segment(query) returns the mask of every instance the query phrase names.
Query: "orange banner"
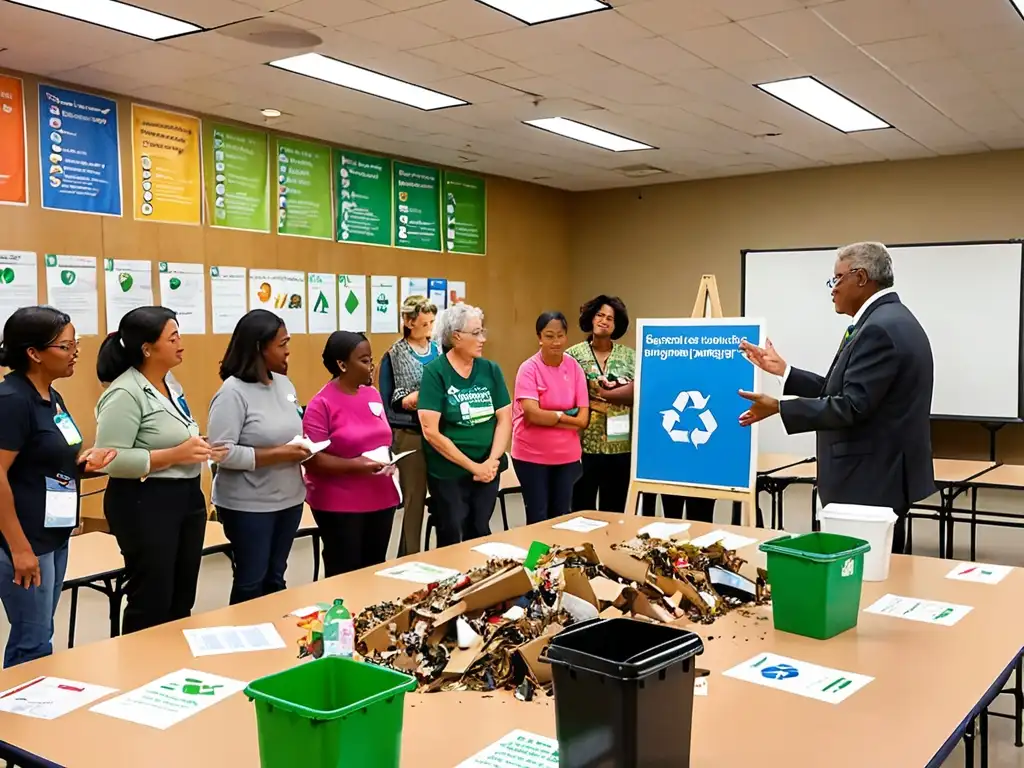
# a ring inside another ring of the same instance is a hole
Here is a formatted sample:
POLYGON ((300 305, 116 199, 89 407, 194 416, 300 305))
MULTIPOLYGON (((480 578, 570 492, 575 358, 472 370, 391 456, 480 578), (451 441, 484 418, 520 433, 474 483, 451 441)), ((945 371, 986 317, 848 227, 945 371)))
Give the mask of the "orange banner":
POLYGON ((26 205, 28 201, 26 177, 26 135, 23 84, 21 79, 0 74, 0 204, 26 205))

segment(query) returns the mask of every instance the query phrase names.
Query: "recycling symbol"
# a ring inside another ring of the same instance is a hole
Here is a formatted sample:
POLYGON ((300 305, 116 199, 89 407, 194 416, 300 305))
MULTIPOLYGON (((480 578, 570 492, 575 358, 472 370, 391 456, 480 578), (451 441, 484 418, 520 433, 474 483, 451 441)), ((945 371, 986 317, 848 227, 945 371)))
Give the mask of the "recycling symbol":
POLYGON ((678 394, 673 403, 673 409, 661 411, 663 428, 673 442, 682 443, 691 443, 695 448, 708 442, 718 425, 713 415, 706 407, 711 396, 705 396, 696 391, 683 391, 678 394), (680 414, 688 408, 693 408, 700 412, 698 418, 703 428, 695 428, 689 431, 675 428, 681 418, 680 414))

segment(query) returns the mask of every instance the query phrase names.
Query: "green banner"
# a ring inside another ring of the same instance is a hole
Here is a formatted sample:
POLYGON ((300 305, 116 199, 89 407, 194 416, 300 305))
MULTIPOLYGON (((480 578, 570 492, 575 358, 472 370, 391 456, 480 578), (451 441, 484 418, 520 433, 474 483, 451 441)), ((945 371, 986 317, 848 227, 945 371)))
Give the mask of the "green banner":
POLYGON ((394 162, 395 215, 394 244, 398 247, 422 250, 441 251, 440 202, 440 172, 437 168, 394 162))
POLYGON ((265 232, 270 232, 269 179, 269 154, 267 133, 203 121, 204 174, 206 197, 209 212, 208 221, 216 227, 265 232))
POLYGON ((449 171, 444 171, 444 198, 446 230, 445 235, 446 252, 481 255, 486 254, 486 181, 482 178, 449 171))
POLYGON ((325 146, 297 140, 279 137, 277 141, 277 192, 278 234, 327 239, 333 239, 331 180, 331 149, 325 146))
POLYGON ((335 238, 340 242, 345 242, 388 246, 392 246, 392 159, 362 154, 345 150, 334 150, 334 163, 337 225, 335 238))

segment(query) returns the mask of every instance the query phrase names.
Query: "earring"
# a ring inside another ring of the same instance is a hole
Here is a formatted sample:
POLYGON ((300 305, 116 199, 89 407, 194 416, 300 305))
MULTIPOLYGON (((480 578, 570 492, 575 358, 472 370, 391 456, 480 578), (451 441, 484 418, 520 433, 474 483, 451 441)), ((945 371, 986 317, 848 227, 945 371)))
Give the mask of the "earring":
POLYGON ((347 367, 343 365, 340 367, 340 371, 343 373, 347 372, 347 367))
POLYGON ((150 356, 150 352, 148 351, 144 351, 144 357, 149 358, 150 356))

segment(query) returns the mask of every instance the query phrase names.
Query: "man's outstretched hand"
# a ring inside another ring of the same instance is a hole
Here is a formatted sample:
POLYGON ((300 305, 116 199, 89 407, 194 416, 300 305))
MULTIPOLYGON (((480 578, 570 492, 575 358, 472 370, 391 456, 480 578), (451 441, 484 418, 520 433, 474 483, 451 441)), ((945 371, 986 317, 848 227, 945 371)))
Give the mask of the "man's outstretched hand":
POLYGON ((769 374, 784 376, 787 366, 786 361, 781 358, 775 349, 770 339, 763 348, 742 340, 739 347, 747 360, 769 374))
POLYGON ((741 426, 746 427, 779 413, 779 403, 777 399, 764 394, 755 393, 739 390, 740 396, 752 403, 749 409, 740 415, 739 422, 741 426))

